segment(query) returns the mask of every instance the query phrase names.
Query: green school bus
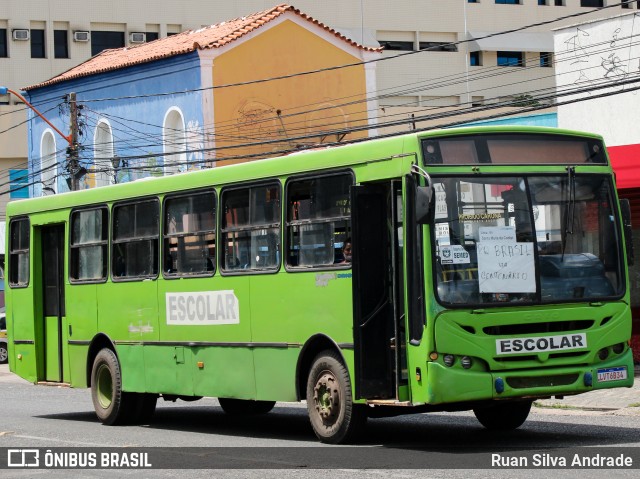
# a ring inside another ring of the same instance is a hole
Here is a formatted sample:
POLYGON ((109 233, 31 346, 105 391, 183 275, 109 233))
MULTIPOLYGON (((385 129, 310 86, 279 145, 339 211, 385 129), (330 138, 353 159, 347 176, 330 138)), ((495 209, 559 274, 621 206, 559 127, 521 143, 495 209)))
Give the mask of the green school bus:
POLYGON ((368 418, 421 412, 473 410, 478 420, 489 429, 515 429, 525 422, 534 399, 577 394, 599 389, 633 385, 630 311, 625 224, 605 146, 598 135, 553 129, 518 127, 483 127, 423 132, 295 153, 287 156, 9 203, 7 209, 7 306, 8 352, 11 371, 35 384, 52 383, 90 389, 96 414, 105 425, 152 421, 158 398, 170 401, 215 397, 229 414, 267 414, 277 402, 306 401, 312 429, 321 441, 335 444, 354 440, 368 418))

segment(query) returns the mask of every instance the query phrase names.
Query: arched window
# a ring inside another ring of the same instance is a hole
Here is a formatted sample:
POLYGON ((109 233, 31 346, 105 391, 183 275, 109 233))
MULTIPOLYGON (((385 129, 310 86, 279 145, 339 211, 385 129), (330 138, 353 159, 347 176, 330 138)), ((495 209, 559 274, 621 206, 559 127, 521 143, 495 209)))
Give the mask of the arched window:
POLYGON ((40 157, 40 163, 41 195, 44 196, 55 194, 58 192, 57 181, 58 172, 57 171, 57 158, 55 138, 52 131, 48 129, 43 133, 41 140, 40 157))
POLYGON ((94 137, 94 150, 95 186, 97 187, 109 185, 115 182, 115 177, 112 162, 114 155, 113 139, 111 127, 106 120, 101 120, 96 129, 94 137))
POLYGON ((184 118, 180 110, 173 108, 168 111, 165 117, 163 127, 164 165, 164 174, 169 175, 174 174, 187 169, 186 160, 187 158, 186 153, 187 147, 184 118))

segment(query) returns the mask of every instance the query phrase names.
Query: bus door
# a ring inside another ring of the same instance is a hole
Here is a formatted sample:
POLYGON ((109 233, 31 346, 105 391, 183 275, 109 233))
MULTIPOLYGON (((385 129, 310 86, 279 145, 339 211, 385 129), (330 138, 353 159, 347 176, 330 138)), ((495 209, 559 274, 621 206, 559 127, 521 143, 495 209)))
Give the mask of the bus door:
POLYGON ((63 382, 63 340, 66 336, 64 329, 65 313, 64 268, 64 233, 65 229, 63 224, 41 227, 41 255, 40 262, 42 269, 43 341, 44 349, 43 353, 44 363, 45 381, 58 382, 63 382))
POLYGON ((397 283, 397 274, 401 266, 401 259, 396 218, 397 198, 401 194, 400 187, 390 183, 370 184, 352 187, 351 197, 353 266, 353 290, 355 369, 355 397, 359 399, 398 399, 397 387, 402 380, 401 336, 400 323, 402 297, 398 292, 402 290, 397 283))

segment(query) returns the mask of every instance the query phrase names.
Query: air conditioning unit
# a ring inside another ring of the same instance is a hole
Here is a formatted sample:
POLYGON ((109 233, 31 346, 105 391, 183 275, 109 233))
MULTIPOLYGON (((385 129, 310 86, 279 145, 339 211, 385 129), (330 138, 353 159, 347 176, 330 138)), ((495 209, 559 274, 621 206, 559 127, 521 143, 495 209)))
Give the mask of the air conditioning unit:
POLYGON ((75 31, 73 35, 74 41, 77 42, 88 42, 90 39, 90 33, 87 31, 75 31))
POLYGON ((30 33, 28 29, 16 29, 12 30, 12 36, 13 40, 22 41, 28 41, 30 37, 29 33, 30 33))
POLYGON ((132 32, 134 33, 130 33, 130 43, 144 43, 146 40, 146 34, 142 32, 132 32))

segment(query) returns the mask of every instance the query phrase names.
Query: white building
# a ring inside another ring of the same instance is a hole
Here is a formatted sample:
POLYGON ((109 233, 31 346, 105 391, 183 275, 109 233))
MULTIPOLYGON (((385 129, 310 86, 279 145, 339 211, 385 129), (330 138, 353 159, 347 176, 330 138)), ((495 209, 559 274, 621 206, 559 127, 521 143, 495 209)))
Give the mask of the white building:
MULTIPOLYGON (((385 57, 403 56, 382 60, 376 67, 381 121, 404 119, 455 109, 468 109, 465 119, 477 117, 470 107, 553 91, 554 78, 552 29, 579 20, 575 19, 553 20, 576 13, 585 20, 612 16, 636 7, 635 0, 621 5, 619 0, 398 0, 390 3, 386 0, 335 1, 298 0, 292 4, 364 45, 385 45, 385 57), (540 25, 506 35, 491 36, 496 33, 536 24, 540 25), (589 14, 598 6, 611 7, 589 14)), ((179 2, 166 0, 90 2, 83 0, 3 0, 0 4, 0 85, 15 90, 44 81, 84 61, 105 48, 128 46, 249 14, 276 5, 274 1, 254 0, 220 1, 183 0, 179 2)), ((24 107, 12 96, 0 96, 0 219, 4 218, 4 205, 10 197, 9 187, 29 182, 28 178, 21 179, 20 171, 26 168, 26 136, 24 107)), ((394 128, 409 129, 408 123, 394 128)), ((12 196, 20 196, 20 191, 13 191, 12 196)))

